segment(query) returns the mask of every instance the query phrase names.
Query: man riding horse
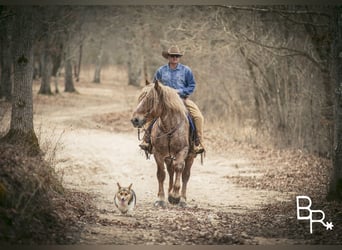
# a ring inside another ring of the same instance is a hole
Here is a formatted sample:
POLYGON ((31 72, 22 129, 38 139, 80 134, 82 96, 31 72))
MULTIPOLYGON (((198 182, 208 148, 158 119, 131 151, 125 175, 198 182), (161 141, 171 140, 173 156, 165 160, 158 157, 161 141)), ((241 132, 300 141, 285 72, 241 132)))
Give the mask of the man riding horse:
MULTIPOLYGON (((180 58, 185 53, 179 50, 178 46, 174 45, 169 48, 168 51, 163 51, 162 56, 166 59, 168 59, 168 63, 160 67, 155 73, 153 82, 157 80, 166 85, 177 90, 179 96, 183 99, 184 103, 190 114, 194 122, 196 129, 197 133, 197 137, 193 149, 196 154, 200 154, 206 151, 203 145, 203 127, 204 119, 202 114, 197 105, 192 101, 188 97, 194 92, 196 84, 192 71, 189 67, 180 63, 180 58)), ((151 126, 154 121, 149 121, 146 125, 147 129, 146 129, 142 143, 139 146, 144 150, 150 153, 152 148, 150 140, 151 126)))

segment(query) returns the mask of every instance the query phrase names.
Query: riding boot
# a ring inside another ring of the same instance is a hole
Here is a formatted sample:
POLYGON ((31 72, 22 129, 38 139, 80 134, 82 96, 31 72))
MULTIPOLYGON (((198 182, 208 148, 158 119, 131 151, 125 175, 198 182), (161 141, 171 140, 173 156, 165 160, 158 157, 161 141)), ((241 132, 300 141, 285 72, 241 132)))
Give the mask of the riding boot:
POLYGON ((205 150, 205 149, 202 142, 201 138, 198 136, 196 139, 196 141, 194 145, 194 151, 196 154, 200 154, 206 151, 205 150))
POLYGON ((196 129, 196 135, 195 142, 193 148, 193 149, 196 154, 200 154, 204 152, 205 152, 205 148, 203 142, 203 120, 198 119, 194 119, 194 121, 196 129))

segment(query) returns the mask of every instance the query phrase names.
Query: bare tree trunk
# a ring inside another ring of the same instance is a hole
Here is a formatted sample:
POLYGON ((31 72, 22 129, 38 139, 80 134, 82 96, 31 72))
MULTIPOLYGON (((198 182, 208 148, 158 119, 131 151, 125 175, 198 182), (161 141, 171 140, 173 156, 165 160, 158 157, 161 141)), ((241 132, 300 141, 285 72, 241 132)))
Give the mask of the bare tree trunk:
POLYGON ((52 76, 54 77, 55 87, 55 93, 57 94, 59 93, 58 84, 59 75, 62 62, 63 45, 62 43, 58 45, 56 45, 56 49, 54 53, 52 53, 52 65, 53 63, 52 70, 52 76))
POLYGON ((39 94, 52 95, 52 93, 50 83, 51 76, 52 70, 52 64, 50 52, 49 36, 48 33, 45 37, 43 53, 42 58, 42 75, 41 84, 39 92, 39 94))
POLYGON ((74 86, 72 72, 72 66, 70 49, 70 45, 67 45, 65 59, 65 92, 75 92, 76 90, 74 86))
POLYGON ((11 100, 12 90, 12 80, 11 75, 12 65, 11 44, 11 38, 10 36, 12 20, 6 20, 6 22, 3 26, 1 31, 2 35, 0 37, 1 50, 2 54, 0 58, 1 69, 0 90, 0 98, 4 96, 5 100, 9 101, 11 100))
POLYGON ((99 83, 101 82, 100 78, 101 74, 102 61, 103 51, 103 38, 101 38, 99 45, 98 54, 96 58, 95 67, 94 79, 93 82, 95 83, 99 83))
POLYGON ((58 86, 59 79, 60 73, 60 68, 59 68, 56 73, 54 77, 55 91, 56 95, 57 94, 60 92, 58 86))
MULTIPOLYGON (((2 40, 1 38, 3 37, 0 37, 0 100, 3 96, 2 87, 1 74, 2 66, 2 62, 1 58, 3 58, 3 50, 2 46, 3 42, 2 44, 2 40)), ((1 6, 0 8, 0 15, 1 13, 1 6)), ((1 33, 1 28, 0 31, 1 33)))
POLYGON ((79 47, 79 56, 76 69, 76 82, 80 82, 79 81, 81 66, 82 59, 83 49, 83 44, 82 41, 79 47))
POLYGON ((76 62, 71 65, 73 66, 74 78, 78 77, 77 76, 77 64, 76 66, 77 63, 76 62))
POLYGON ((333 55, 332 74, 332 80, 335 81, 335 125, 334 146, 333 165, 333 169, 329 193, 330 197, 341 200, 342 198, 342 55, 342 8, 337 6, 333 13, 333 20, 332 25, 334 28, 332 35, 333 39, 332 51, 333 55))
POLYGON ((36 154, 40 151, 38 140, 34 131, 33 120, 32 79, 33 75, 33 42, 34 38, 33 13, 33 8, 27 6, 23 7, 15 7, 16 12, 13 41, 14 63, 14 81, 12 103, 12 110, 10 126, 10 130, 4 138, 5 141, 15 144, 20 144, 25 145, 29 153, 36 154))
POLYGON ((128 55, 128 60, 127 64, 128 68, 129 85, 138 86, 141 84, 143 75, 143 58, 141 50, 141 48, 137 46, 133 46, 133 48, 130 48, 128 55))
MULTIPOLYGON (((331 69, 332 65, 330 64, 333 63, 331 59, 332 53, 330 50, 333 42, 331 40, 330 35, 338 30, 332 30, 333 25, 337 25, 336 23, 331 25, 329 31, 329 28, 323 33, 317 26, 308 24, 304 26, 306 30, 310 35, 312 37, 311 41, 316 49, 315 50, 319 56, 321 62, 326 62, 320 64, 323 79, 324 93, 326 97, 326 107, 322 112, 321 110, 322 115, 326 121, 330 121, 322 125, 327 128, 329 135, 329 140, 332 142, 333 141, 334 135, 334 128, 333 124, 334 116, 334 84, 332 80, 331 69)), ((329 152, 334 151, 333 146, 333 142, 329 145, 332 147, 328 149, 329 152)), ((313 18, 311 15, 310 19, 313 24, 314 22, 313 18)), ((333 19, 331 16, 331 20, 333 19)))
POLYGON ((261 100, 258 99, 265 99, 262 91, 258 88, 258 84, 253 67, 255 64, 251 59, 247 58, 245 51, 245 50, 242 46, 240 49, 240 53, 241 53, 243 58, 245 59, 249 74, 253 81, 253 86, 252 90, 254 98, 255 107, 256 125, 257 129, 263 128, 262 127, 262 123, 263 119, 261 113, 262 108, 261 105, 261 100))

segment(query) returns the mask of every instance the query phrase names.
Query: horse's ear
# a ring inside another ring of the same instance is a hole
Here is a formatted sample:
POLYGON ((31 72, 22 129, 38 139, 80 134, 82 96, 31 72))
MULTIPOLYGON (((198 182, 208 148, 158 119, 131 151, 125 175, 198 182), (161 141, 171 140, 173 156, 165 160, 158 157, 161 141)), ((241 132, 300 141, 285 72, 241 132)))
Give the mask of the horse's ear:
POLYGON ((150 83, 146 78, 145 84, 146 86, 150 84, 150 83))
POLYGON ((161 88, 160 87, 158 80, 155 80, 154 83, 154 87, 157 91, 161 88))

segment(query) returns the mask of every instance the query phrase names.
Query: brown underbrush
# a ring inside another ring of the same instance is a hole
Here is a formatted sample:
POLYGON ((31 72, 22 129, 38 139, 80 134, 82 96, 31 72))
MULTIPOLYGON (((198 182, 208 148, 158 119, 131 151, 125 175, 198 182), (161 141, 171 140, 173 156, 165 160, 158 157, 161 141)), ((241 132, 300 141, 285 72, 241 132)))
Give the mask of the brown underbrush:
POLYGON ((24 148, 1 142, 0 147, 0 238, 0 242, 6 242, 12 244, 69 244, 74 243, 82 225, 82 221, 91 210, 91 206, 90 197, 86 194, 64 189, 54 170, 44 158, 42 154, 34 157, 27 155, 24 148))

